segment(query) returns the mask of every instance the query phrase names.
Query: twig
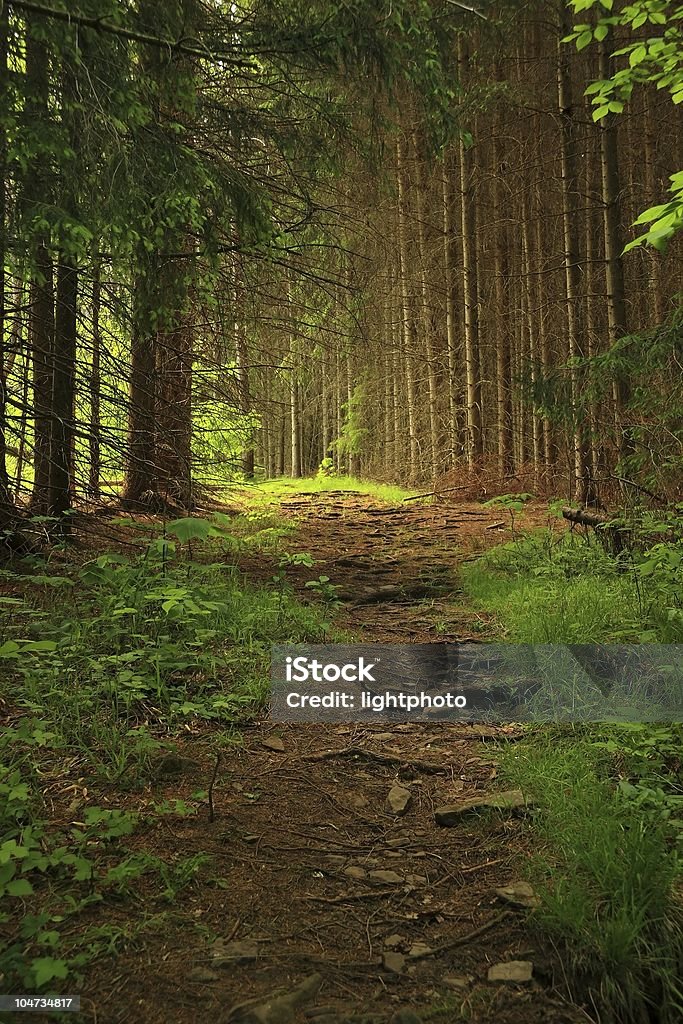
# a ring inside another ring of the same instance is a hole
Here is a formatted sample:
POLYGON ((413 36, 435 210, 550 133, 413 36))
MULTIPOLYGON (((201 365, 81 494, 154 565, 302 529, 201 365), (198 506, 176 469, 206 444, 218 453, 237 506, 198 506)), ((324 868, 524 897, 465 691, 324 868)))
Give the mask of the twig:
POLYGON ((413 496, 408 497, 403 499, 404 502, 408 502, 431 496, 437 496, 441 494, 470 489, 469 488, 473 485, 469 484, 443 489, 443 490, 427 492, 413 496))
POLYGON ((506 918, 514 916, 512 911, 506 910, 496 915, 487 922, 466 934, 446 943, 440 945, 422 953, 416 954, 409 957, 410 961, 427 958, 466 944, 489 930, 497 925, 506 918))
POLYGON ((417 759, 404 760, 402 757, 383 754, 358 747, 353 746, 345 748, 323 751, 308 756, 303 759, 310 762, 318 762, 333 759, 337 757, 353 757, 358 756, 390 765, 397 765, 416 768, 430 773, 440 773, 446 770, 445 765, 417 759))
POLYGON ((391 889, 371 890, 366 892, 355 894, 349 894, 333 897, 322 897, 310 895, 300 897, 300 899, 327 904, 339 904, 352 901, 359 901, 392 895, 397 893, 397 886, 391 889))
POLYGON ((209 823, 214 823, 214 812, 213 793, 221 758, 220 750, 216 755, 216 760, 211 780, 208 789, 209 823))

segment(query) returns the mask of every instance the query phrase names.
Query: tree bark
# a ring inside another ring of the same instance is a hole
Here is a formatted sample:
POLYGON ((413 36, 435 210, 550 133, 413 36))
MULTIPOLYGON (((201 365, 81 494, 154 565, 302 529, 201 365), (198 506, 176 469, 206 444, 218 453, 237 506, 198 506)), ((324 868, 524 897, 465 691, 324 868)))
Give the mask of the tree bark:
MULTIPOLYGON (((576 500, 584 504, 594 501, 585 435, 579 408, 581 389, 581 374, 575 362, 583 356, 582 346, 585 330, 579 243, 578 172, 577 166, 575 112, 573 107, 571 73, 568 47, 558 40, 557 82, 561 137, 562 205, 564 237, 564 261, 566 306, 573 428, 572 433, 574 492, 576 500)), ((560 0, 560 40, 570 31, 569 13, 564 0, 560 0)))
MULTIPOLYGON (((608 115, 602 119, 600 129, 602 181, 604 218, 605 256, 609 340, 612 345, 627 334, 627 319, 623 262, 621 254, 623 249, 620 206, 621 194, 616 125, 612 115, 608 115)), ((616 373, 613 383, 613 393, 619 463, 633 450, 628 430, 624 422, 625 411, 630 398, 630 383, 624 375, 616 373)), ((599 72, 601 78, 609 78, 611 74, 611 63, 608 51, 604 43, 599 43, 599 72)))

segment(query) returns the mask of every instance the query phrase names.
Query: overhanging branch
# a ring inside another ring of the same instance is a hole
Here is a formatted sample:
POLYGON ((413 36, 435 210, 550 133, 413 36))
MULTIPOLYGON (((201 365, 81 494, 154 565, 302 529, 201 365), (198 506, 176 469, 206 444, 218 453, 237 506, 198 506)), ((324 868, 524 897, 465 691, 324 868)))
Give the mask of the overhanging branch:
MULTIPOLYGON (((234 66, 245 67, 253 66, 251 61, 237 57, 230 51, 213 51, 209 49, 190 45, 181 39, 173 40, 111 24, 105 18, 69 12, 54 8, 28 0, 5 0, 5 7, 16 11, 29 13, 110 34, 131 41, 211 61, 230 64, 234 66)), ((4 7, 0 0, 0 10, 4 7)))

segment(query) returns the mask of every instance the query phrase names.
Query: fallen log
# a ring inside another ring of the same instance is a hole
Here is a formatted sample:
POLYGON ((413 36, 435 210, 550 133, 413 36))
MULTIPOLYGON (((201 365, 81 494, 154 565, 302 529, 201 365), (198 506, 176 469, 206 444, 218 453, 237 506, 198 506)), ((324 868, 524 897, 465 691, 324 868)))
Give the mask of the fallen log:
POLYGON ((607 517, 585 509, 574 509, 566 507, 561 510, 563 518, 572 523, 593 528, 605 547, 614 554, 618 554, 629 547, 631 542, 631 531, 626 527, 614 523, 607 517))

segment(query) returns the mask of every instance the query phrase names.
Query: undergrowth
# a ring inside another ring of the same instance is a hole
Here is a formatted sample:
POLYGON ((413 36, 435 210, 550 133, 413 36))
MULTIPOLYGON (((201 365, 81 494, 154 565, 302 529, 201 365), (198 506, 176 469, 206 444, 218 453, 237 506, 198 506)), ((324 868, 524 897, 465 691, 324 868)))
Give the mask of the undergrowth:
MULTIPOLYGON (((128 556, 115 551, 96 555, 84 564, 66 561, 61 571, 34 557, 3 571, 0 577, 0 672, 2 676, 0 748, 0 984, 2 991, 53 991, 74 978, 85 964, 123 945, 130 949, 139 931, 162 926, 179 890, 192 885, 208 863, 203 853, 171 861, 127 847, 126 840, 144 821, 144 814, 110 805, 125 791, 138 792, 150 784, 174 737, 204 725, 230 731, 262 704, 269 690, 269 660, 271 643, 325 639, 331 628, 325 617, 333 598, 305 606, 293 598, 288 576, 290 565, 313 565, 309 557, 284 553, 280 544, 288 529, 259 516, 239 522, 218 516, 211 520, 187 519, 164 525, 138 553, 128 556), (150 911, 136 915, 136 927, 94 923, 88 912, 93 905, 136 898, 143 877, 154 893, 150 911), (232 563, 235 552, 246 546, 274 554, 274 572, 268 588, 249 587, 232 563)), ((152 814, 193 815, 208 796, 198 790, 190 801, 152 807, 152 814)))
MULTIPOLYGON (((683 725, 673 722, 626 721, 622 723, 529 728, 526 740, 501 754, 502 775, 533 799, 537 854, 528 868, 541 902, 534 914, 536 924, 562 954, 564 978, 574 998, 591 1002, 598 1019, 606 1024, 673 1024, 683 1018, 683 904, 681 898, 680 850, 683 833, 683 725)), ((633 530, 631 548, 617 555, 609 552, 597 538, 539 531, 489 551, 477 563, 463 567, 463 587, 474 603, 494 614, 501 639, 524 644, 675 644, 683 642, 683 549, 680 539, 680 509, 671 515, 649 516, 642 530, 633 530)), ((674 679, 680 701, 680 677, 674 679)))

